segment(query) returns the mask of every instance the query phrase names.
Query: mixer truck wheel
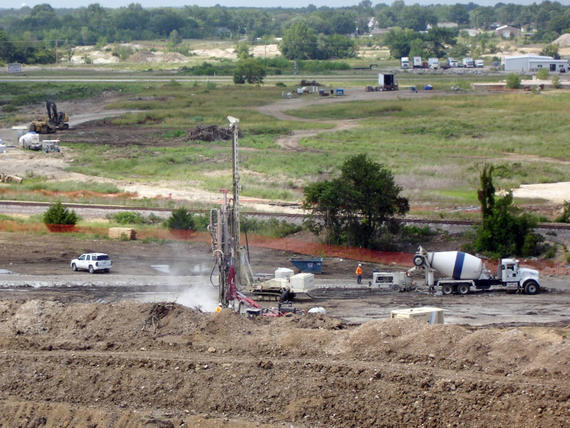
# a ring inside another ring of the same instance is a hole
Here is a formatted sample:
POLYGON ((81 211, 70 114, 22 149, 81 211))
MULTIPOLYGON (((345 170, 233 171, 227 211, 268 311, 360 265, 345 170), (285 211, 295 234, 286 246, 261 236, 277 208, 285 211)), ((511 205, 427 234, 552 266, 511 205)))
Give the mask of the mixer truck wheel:
POLYGON ((524 289, 526 294, 533 295, 538 293, 539 286, 538 285, 535 281, 531 280, 527 282, 524 289))
POLYGON ((422 266, 424 263, 424 258, 420 255, 415 255, 413 259, 413 264, 418 267, 422 266))
POLYGON ((459 284, 457 288, 459 294, 464 295, 468 294, 469 290, 469 285, 467 284, 459 284))
POLYGON ((444 284, 442 287, 442 292, 444 295, 448 295, 453 293, 454 289, 454 287, 450 284, 444 284))

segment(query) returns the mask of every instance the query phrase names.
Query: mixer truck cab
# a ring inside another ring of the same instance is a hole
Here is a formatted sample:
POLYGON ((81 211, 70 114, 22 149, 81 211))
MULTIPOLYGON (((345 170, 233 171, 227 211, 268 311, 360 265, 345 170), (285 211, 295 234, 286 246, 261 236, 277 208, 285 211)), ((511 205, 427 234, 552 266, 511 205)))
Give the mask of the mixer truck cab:
POLYGON ((535 294, 538 290, 538 286, 539 274, 537 270, 519 267, 519 261, 515 259, 502 259, 499 268, 498 276, 505 286, 509 286, 522 285, 524 291, 528 294, 535 294))
POLYGON ((538 271, 526 268, 520 268, 518 260, 509 258, 503 259, 499 262, 498 272, 495 277, 485 266, 482 259, 466 253, 458 251, 434 252, 427 252, 420 246, 413 258, 413 263, 417 269, 425 270, 426 285, 431 288, 440 287, 443 294, 468 294, 471 288, 486 290, 494 286, 500 286, 517 290, 529 294, 537 294, 540 287, 538 271))

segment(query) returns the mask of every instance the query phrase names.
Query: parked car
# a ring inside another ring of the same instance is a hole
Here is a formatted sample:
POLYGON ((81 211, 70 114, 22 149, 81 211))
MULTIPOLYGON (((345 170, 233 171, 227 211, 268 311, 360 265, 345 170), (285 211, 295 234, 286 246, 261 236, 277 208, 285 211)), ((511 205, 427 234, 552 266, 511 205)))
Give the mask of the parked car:
POLYGON ((98 271, 109 272, 112 266, 112 262, 110 258, 107 254, 103 253, 86 253, 81 255, 77 258, 72 260, 70 264, 73 271, 83 270, 87 270, 91 273, 98 271))

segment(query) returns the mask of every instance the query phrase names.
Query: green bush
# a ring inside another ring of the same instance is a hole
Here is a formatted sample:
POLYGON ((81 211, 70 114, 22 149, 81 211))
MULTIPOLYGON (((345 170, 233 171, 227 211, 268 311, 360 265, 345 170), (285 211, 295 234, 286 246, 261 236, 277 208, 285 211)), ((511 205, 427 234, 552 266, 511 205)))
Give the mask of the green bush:
POLYGON ((555 219, 555 222, 564 223, 570 223, 570 201, 565 201, 563 205, 562 211, 560 215, 555 219))
POLYGON ((50 207, 43 215, 43 220, 44 224, 49 225, 75 225, 79 221, 79 217, 73 210, 69 210, 63 206, 61 202, 58 201, 50 206, 50 207))
POLYGON ((280 221, 276 219, 260 220, 250 217, 244 217, 241 221, 241 230, 248 233, 255 233, 255 234, 280 238, 287 236, 302 230, 301 226, 290 223, 283 220, 280 221))
POLYGON ((165 223, 167 228, 174 230, 195 230, 195 224, 193 215, 185 208, 179 208, 174 210, 173 210, 170 216, 165 223))
POLYGON ((120 224, 145 224, 149 223, 147 219, 142 215, 138 212, 125 211, 121 212, 111 215, 111 219, 120 224))
POLYGON ((560 80, 559 76, 553 76, 552 80, 552 84, 554 88, 558 89, 561 88, 560 80))
POLYGON ((506 83, 508 88, 512 89, 516 89, 520 88, 521 83, 521 79, 519 75, 516 73, 511 73, 507 75, 506 83))
POLYGON ((545 68, 541 68, 537 73, 537 79, 542 80, 547 80, 549 77, 549 73, 547 69, 545 68))

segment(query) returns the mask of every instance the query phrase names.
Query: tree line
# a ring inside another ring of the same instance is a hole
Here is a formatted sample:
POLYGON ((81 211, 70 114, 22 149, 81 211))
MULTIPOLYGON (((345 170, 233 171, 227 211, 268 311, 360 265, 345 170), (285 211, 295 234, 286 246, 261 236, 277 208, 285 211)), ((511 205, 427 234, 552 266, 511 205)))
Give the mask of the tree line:
POLYGON ((508 24, 535 30, 532 42, 550 42, 563 33, 570 31, 570 6, 564 6, 557 2, 546 1, 528 6, 500 3, 492 7, 483 7, 474 3, 449 5, 408 6, 399 0, 389 5, 382 3, 374 5, 368 0, 363 0, 357 6, 337 8, 308 6, 303 8, 242 8, 185 6, 180 8, 158 8, 146 9, 136 3, 116 9, 106 8, 97 3, 77 9, 55 9, 46 3, 18 9, 0 9, 0 60, 5 62, 48 63, 56 60, 56 47, 127 42, 138 40, 170 39, 174 41, 184 39, 204 39, 259 40, 271 41, 276 37, 284 37, 284 56, 297 59, 323 59, 349 57, 355 54, 355 44, 348 36, 367 34, 377 29, 398 27, 404 30, 419 32, 443 22, 456 22, 460 29, 470 27, 489 29, 495 24, 508 24), (288 35, 301 33, 308 36, 308 46, 298 47, 288 35))

